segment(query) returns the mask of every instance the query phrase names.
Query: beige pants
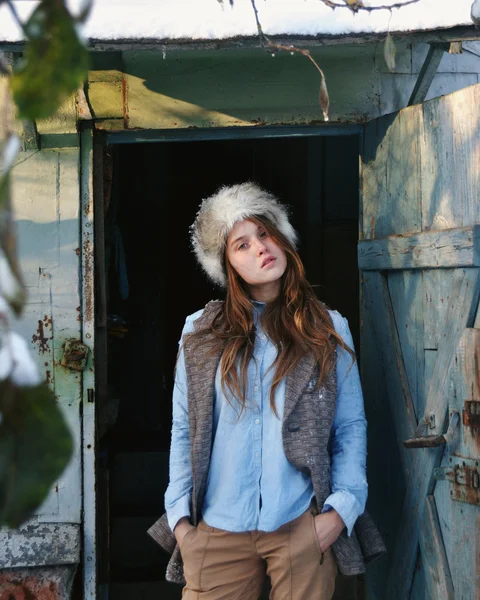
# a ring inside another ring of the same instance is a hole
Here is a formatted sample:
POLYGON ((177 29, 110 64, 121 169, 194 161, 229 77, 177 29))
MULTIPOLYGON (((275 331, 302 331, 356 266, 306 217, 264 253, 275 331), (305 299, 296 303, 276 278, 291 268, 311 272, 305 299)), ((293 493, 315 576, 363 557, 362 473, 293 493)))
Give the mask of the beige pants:
POLYGON ((310 510, 272 533, 259 531, 234 533, 211 527, 202 520, 196 528, 190 530, 182 540, 181 551, 183 557, 186 583, 182 595, 182 600, 258 600, 262 590, 266 574, 271 578, 271 600, 330 600, 333 596, 337 566, 331 549, 321 553, 315 530, 313 514, 310 510))

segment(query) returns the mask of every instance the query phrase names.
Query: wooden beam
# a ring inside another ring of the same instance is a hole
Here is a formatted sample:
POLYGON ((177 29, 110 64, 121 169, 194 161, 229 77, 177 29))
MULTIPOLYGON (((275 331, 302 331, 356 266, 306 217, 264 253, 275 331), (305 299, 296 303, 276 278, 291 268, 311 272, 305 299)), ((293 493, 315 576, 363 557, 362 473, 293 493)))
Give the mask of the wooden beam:
POLYGON ((404 359, 392 302, 386 277, 380 273, 366 273, 363 277, 363 287, 369 315, 376 315, 371 321, 369 335, 373 336, 378 347, 382 349, 382 367, 384 372, 390 375, 385 379, 388 393, 388 399, 395 429, 397 444, 406 480, 409 473, 411 460, 413 459, 411 451, 404 448, 402 441, 414 435, 417 428, 417 420, 404 359))
MULTIPOLYGON (((257 36, 204 41, 200 40, 177 40, 149 38, 135 39, 129 38, 110 40, 90 39, 89 44, 89 51, 96 53, 101 52, 115 52, 145 50, 183 50, 187 51, 228 49, 263 48, 257 36)), ((274 41, 282 45, 292 44, 299 47, 310 48, 333 46, 377 44, 384 42, 386 32, 351 33, 338 35, 326 34, 319 34, 315 36, 269 36, 274 41)), ((391 31, 390 34, 397 43, 435 43, 463 41, 475 41, 480 39, 480 31, 471 26, 461 26, 448 29, 441 29, 425 31, 391 31)), ((6 42, 0 43, 0 50, 7 52, 13 52, 22 53, 24 49, 24 41, 17 42, 6 42)))
POLYGON ((480 225, 469 227, 464 227, 441 230, 420 232, 409 235, 394 235, 381 238, 360 241, 358 245, 358 264, 360 271, 435 268, 448 268, 480 266, 480 225))
POLYGON ((281 125, 269 126, 217 127, 207 128, 147 130, 137 130, 121 131, 121 122, 113 121, 100 121, 95 123, 96 128, 107 131, 107 144, 153 143, 178 141, 182 142, 186 141, 221 140, 266 139, 292 137, 360 136, 363 131, 363 126, 359 124, 294 125, 290 126, 281 125))
MULTIPOLYGON (((205 41, 199 40, 185 40, 181 41, 164 39, 155 39, 147 38, 135 40, 126 38, 118 40, 105 40, 91 39, 89 49, 95 52, 110 51, 145 50, 187 50, 193 51, 201 49, 220 50, 218 49, 262 48, 261 43, 257 36, 230 39, 205 41)), ((376 44, 384 42, 386 32, 367 33, 352 33, 339 35, 325 34, 319 34, 315 36, 269 36, 274 41, 282 45, 292 44, 296 46, 310 48, 330 46, 355 45, 376 44)), ((480 39, 480 31, 471 26, 464 26, 426 31, 391 31, 390 34, 396 42, 419 43, 436 43, 458 41, 472 41, 480 39)))
POLYGON ((426 58, 419 74, 412 93, 408 102, 408 106, 421 103, 425 100, 427 94, 442 58, 445 51, 448 51, 448 44, 446 48, 444 44, 431 44, 426 58))
POLYGON ((38 151, 40 148, 40 137, 38 133, 37 128, 35 121, 29 120, 25 120, 23 123, 23 147, 25 151, 38 151))
POLYGON ((425 577, 430 598, 446 600, 454 600, 454 589, 449 565, 445 550, 444 544, 435 501, 433 495, 429 495, 426 500, 425 509, 421 526, 420 539, 420 545, 423 563, 425 570, 425 577))
POLYGON ((78 89, 76 98, 77 116, 78 120, 89 121, 93 119, 90 108, 84 89, 82 84, 78 89))

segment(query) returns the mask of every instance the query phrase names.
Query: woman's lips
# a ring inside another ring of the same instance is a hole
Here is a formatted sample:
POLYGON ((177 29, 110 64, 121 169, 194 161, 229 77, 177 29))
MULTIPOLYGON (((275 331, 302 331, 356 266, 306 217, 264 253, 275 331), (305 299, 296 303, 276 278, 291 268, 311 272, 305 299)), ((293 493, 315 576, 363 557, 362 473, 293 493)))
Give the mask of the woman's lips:
POLYGON ((263 268, 274 263, 276 259, 275 257, 269 257, 265 259, 262 264, 262 268, 263 268))

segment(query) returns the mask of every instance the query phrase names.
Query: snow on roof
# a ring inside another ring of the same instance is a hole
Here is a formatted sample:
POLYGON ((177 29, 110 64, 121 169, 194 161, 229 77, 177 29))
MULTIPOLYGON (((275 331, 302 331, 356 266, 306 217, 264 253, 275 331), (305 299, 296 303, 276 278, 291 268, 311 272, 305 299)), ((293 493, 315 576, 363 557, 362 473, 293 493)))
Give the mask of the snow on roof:
MULTIPOLYGON (((94 7, 85 28, 85 35, 90 39, 110 41, 143 39, 176 40, 180 39, 207 40, 224 39, 257 35, 257 28, 250 0, 236 0, 233 8, 224 0, 223 8, 218 0, 94 0, 94 7)), ((472 24, 470 13, 472 0, 423 0, 399 9, 352 13, 348 8, 330 9, 319 0, 256 0, 257 7, 264 32, 268 35, 292 35, 300 37, 314 35, 337 35, 357 33, 372 33, 431 30, 472 24)), ((0 40, 5 42, 20 41, 22 37, 21 31, 14 22, 7 6, 3 3, 0 7, 0 40)), ((15 0, 14 4, 22 18, 26 18, 38 3, 31 0, 15 0)), ((365 6, 386 5, 392 4, 399 0, 364 0, 365 6)), ((68 4, 74 11, 83 0, 69 0, 68 4)))

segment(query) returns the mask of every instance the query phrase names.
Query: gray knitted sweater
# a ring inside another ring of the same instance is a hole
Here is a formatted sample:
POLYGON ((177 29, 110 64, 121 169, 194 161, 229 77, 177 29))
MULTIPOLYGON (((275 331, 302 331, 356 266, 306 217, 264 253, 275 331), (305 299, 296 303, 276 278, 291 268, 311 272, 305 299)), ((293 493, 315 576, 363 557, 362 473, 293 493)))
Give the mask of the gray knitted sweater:
MULTIPOLYGON (((307 354, 302 358, 293 372, 287 377, 284 414, 282 429, 283 445, 286 457, 295 467, 311 476, 317 505, 321 507, 330 493, 330 458, 328 447, 331 428, 335 414, 337 383, 334 368, 325 384, 319 390, 309 382, 316 382, 317 374, 313 357, 307 354)), ((191 513, 191 522, 196 526, 200 519, 209 466, 212 440, 213 406, 215 375, 221 356, 221 349, 212 353, 214 338, 202 340, 202 353, 186 340, 184 347, 188 393, 192 478, 193 482, 191 513)), ((347 576, 365 572, 365 563, 383 554, 386 550, 380 534, 369 516, 366 512, 357 519, 352 535, 348 537, 345 529, 332 546, 340 571, 347 576)), ((147 531, 171 556, 167 569, 166 580, 184 584, 183 564, 179 548, 165 514, 147 531)), ((223 304, 218 301, 208 303, 200 318, 194 322, 195 330, 207 329, 223 304)))

